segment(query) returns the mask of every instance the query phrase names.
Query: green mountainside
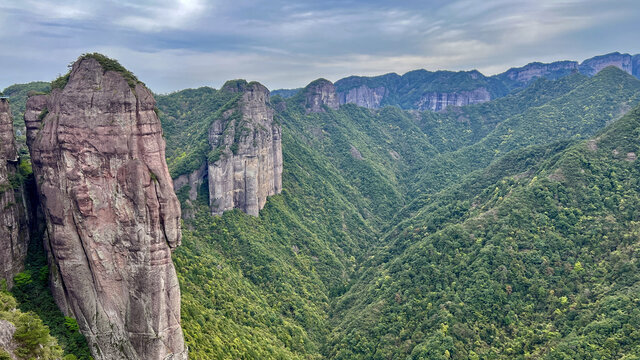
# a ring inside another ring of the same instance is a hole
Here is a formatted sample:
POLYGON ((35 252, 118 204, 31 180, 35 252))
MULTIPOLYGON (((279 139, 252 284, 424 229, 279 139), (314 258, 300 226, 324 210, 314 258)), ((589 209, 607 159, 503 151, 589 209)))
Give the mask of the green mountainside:
MULTIPOLYGON (((338 110, 307 114, 303 107, 304 90, 286 99, 276 96, 270 101, 283 128, 283 194, 271 197, 257 219, 236 210, 211 218, 206 202, 206 185, 202 186, 194 217, 184 220, 184 242, 174 255, 183 293, 183 325, 193 358, 416 358, 500 358, 552 356, 579 357, 588 348, 610 357, 633 352, 632 330, 620 328, 603 339, 600 320, 614 324, 638 320, 632 297, 608 298, 604 287, 632 255, 628 251, 612 264, 604 264, 613 255, 601 248, 596 252, 595 237, 611 232, 606 249, 616 249, 619 239, 611 234, 631 234, 625 226, 609 226, 608 214, 581 209, 589 201, 557 166, 586 145, 575 141, 593 135, 639 101, 639 81, 613 68, 591 78, 576 74, 555 81, 539 80, 527 89, 492 102, 449 110, 441 114, 408 112, 389 106, 376 111, 346 104, 338 110), (584 241, 593 218, 608 218, 584 241), (610 301, 620 302, 621 308, 607 307, 610 301), (616 351, 605 352, 618 339, 616 351), (575 332, 591 323, 591 331, 575 332)), ((204 151, 192 166, 177 171, 180 156, 189 160, 189 150, 198 146, 196 139, 205 139, 212 115, 236 105, 224 92, 204 88, 157 97, 167 143, 167 154, 173 175, 199 167, 204 151)), ((615 186, 606 183, 606 161, 598 160, 601 167, 593 181, 604 186, 597 201, 612 201, 613 190, 630 182, 619 177, 615 186)), ((184 202, 188 190, 183 188, 178 195, 184 202)), ((629 167, 634 163, 621 159, 618 165, 629 167)))
MULTIPOLYGON (((450 108, 440 113, 401 110, 402 104, 414 101, 411 91, 396 74, 366 80, 386 82, 406 91, 379 110, 349 104, 315 113, 306 111, 306 89, 271 97, 270 106, 275 110, 274 121, 282 125, 283 192, 270 198, 258 218, 234 209, 214 218, 209 211, 207 181, 199 188, 197 201, 188 201, 188 185, 177 192, 184 210, 189 210, 183 221, 183 243, 173 254, 182 294, 182 326, 192 359, 638 359, 640 355, 640 279, 638 265, 640 202, 637 155, 640 148, 640 81, 616 68, 607 68, 591 78, 575 73, 556 80, 539 79, 526 88, 483 104, 450 108)), ((173 177, 194 172, 211 156, 208 135, 212 122, 239 105, 240 93, 204 87, 155 96, 166 142, 167 163, 173 177)), ((86 343, 71 320, 58 311, 46 286, 46 260, 39 240, 34 240, 25 271, 10 293, 0 291, 0 297, 12 306, 0 309, 0 317, 15 308, 43 322, 37 328, 42 343, 59 357, 60 352, 82 359, 89 357, 86 343)), ((430 84, 474 88, 480 82, 497 94, 506 95, 504 87, 472 72, 416 72, 405 75, 430 84)), ((49 83, 32 83, 8 87, 14 116, 20 116, 28 91, 48 91, 49 83)), ((335 85, 344 91, 348 82, 335 85)))
POLYGON ((330 358, 355 359, 362 358, 471 359, 475 358, 634 359, 640 355, 640 307, 640 282, 638 256, 638 219, 640 215, 639 169, 635 160, 640 144, 640 106, 589 141, 529 148, 512 153, 485 170, 467 179, 465 183, 445 189, 438 197, 447 199, 447 209, 423 212, 388 235, 387 242, 363 267, 367 269, 347 294, 340 298, 332 317, 334 325, 327 352, 330 358), (476 182, 484 185, 469 189, 476 182))

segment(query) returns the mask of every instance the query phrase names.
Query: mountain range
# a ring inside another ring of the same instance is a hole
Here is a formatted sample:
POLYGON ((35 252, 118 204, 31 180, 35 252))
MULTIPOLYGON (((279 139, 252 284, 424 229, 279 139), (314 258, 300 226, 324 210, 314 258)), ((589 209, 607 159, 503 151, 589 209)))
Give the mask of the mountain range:
POLYGON ((300 89, 272 91, 258 83, 232 79, 219 89, 204 87, 154 95, 128 69, 100 54, 81 55, 68 73, 51 83, 18 84, 5 89, 0 116, 8 140, 13 120, 16 156, 2 155, 0 201, 5 233, 22 226, 27 237, 9 236, 2 255, 6 284, 0 292, 0 358, 129 359, 184 358, 203 359, 634 359, 640 357, 639 192, 640 88, 638 55, 614 53, 578 62, 534 63, 489 78, 478 72, 418 71, 374 77, 349 77, 333 83, 321 78, 300 89))

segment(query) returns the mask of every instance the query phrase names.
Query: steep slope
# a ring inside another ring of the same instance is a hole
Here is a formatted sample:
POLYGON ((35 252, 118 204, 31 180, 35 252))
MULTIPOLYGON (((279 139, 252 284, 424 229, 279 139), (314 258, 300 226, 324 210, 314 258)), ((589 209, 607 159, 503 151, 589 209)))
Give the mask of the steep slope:
POLYGON ((24 170, 19 166, 19 161, 14 134, 12 118, 8 100, 0 98, 0 250, 0 280, 4 279, 11 287, 15 275, 23 269, 28 247, 29 237, 27 222, 25 194, 21 177, 24 170))
POLYGON ((636 155, 640 149, 640 108, 636 108, 591 140, 577 143, 531 148, 512 153, 487 169, 440 193, 436 198, 445 198, 446 207, 435 206, 388 234, 388 245, 371 257, 362 276, 340 300, 333 315, 335 326, 326 353, 329 358, 344 359, 410 357, 414 359, 525 358, 633 358, 640 354, 637 329, 640 319, 638 308, 640 281, 638 269, 638 211, 640 203, 637 181, 639 176, 636 155))
POLYGON ((181 243, 180 211, 164 157, 164 141, 161 136, 160 123, 154 111, 155 102, 149 90, 117 62, 98 54, 87 54, 76 60, 68 74, 53 82, 51 95, 34 95, 28 99, 25 120, 34 173, 47 227, 45 243, 51 259, 51 283, 56 302, 65 314, 74 316, 81 330, 87 337, 94 359, 139 359, 164 358, 187 359, 180 324, 180 290, 171 258, 171 251, 181 243))
MULTIPOLYGON (((327 320, 330 299, 342 293, 360 259, 377 240, 377 229, 403 202, 402 193, 407 186, 395 173, 408 173, 435 153, 426 136, 415 123, 414 117, 394 107, 375 111, 349 105, 333 110, 331 83, 317 80, 297 96, 284 100, 278 97, 270 104, 277 110, 273 121, 282 124, 283 167, 283 193, 270 197, 257 219, 236 211, 228 211, 218 217, 210 217, 206 197, 209 182, 199 183, 195 200, 190 199, 193 188, 187 184, 177 192, 184 208, 194 215, 185 219, 184 243, 176 252, 176 262, 183 295, 183 327, 191 355, 196 358, 213 358, 226 356, 268 358, 321 358, 320 349, 329 331, 327 320)), ((225 105, 214 100, 226 92, 204 88, 161 96, 159 106, 169 148, 178 156, 169 158, 170 168, 183 163, 170 160, 180 157, 182 147, 188 152, 193 143, 185 133, 198 140, 200 135, 191 131, 191 124, 204 124, 215 119, 225 105), (184 110, 192 103, 194 107, 190 114, 184 110)))
POLYGON ((354 103, 360 106, 371 108, 379 108, 386 105, 395 105, 405 109, 413 109, 439 111, 451 106, 459 106, 485 102, 504 95, 508 92, 500 82, 486 77, 477 71, 460 72, 442 71, 432 72, 424 70, 415 70, 400 76, 396 74, 388 74, 377 77, 360 77, 354 76, 342 79, 336 82, 336 86, 341 104, 354 103))
POLYGON ((209 201, 213 215, 218 215, 227 210, 238 208, 250 215, 257 216, 267 201, 267 197, 282 192, 282 161, 281 126, 273 121, 273 110, 270 105, 269 92, 263 85, 254 82, 236 81, 225 84, 221 91, 240 94, 237 105, 224 112, 209 127, 209 143, 211 148, 207 160, 209 188, 209 201))
POLYGON ((528 108, 523 113, 512 116, 499 123, 495 128, 479 141, 471 145, 460 148, 453 152, 444 154, 438 157, 429 171, 417 175, 415 194, 440 189, 451 180, 477 169, 484 168, 492 161, 509 151, 531 145, 548 143, 557 140, 573 138, 586 138, 616 119, 640 102, 640 80, 614 67, 609 67, 586 81, 577 81, 574 89, 540 106, 528 108))

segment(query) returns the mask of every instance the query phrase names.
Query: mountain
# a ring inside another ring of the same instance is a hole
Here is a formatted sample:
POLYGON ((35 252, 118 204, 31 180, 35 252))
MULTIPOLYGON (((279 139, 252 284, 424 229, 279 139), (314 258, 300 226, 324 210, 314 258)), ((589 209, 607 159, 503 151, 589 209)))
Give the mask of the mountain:
POLYGON ((389 358, 402 357, 438 359, 500 358, 631 358, 639 354, 635 326, 640 316, 637 306, 639 285, 637 251, 637 221, 640 196, 636 183, 638 169, 636 165, 640 124, 640 108, 636 108, 587 141, 532 147, 510 153, 490 167, 438 193, 444 207, 433 204, 388 235, 384 246, 363 265, 367 269, 344 296, 338 300, 333 317, 335 323, 327 353, 328 358, 389 358))
MULTIPOLYGON (((335 84, 341 104, 352 103, 365 107, 374 109, 389 105, 397 106, 406 109, 441 111, 451 106, 457 107, 481 103, 496 99, 518 90, 525 88, 538 78, 553 80, 578 72, 592 77, 607 66, 615 66, 628 73, 640 78, 640 55, 632 55, 615 52, 587 59, 580 63, 573 61, 560 61, 549 63, 534 62, 518 68, 512 68, 503 73, 488 77, 475 70, 458 72, 417 70, 411 71, 401 76, 394 73, 371 77, 352 76, 338 80, 335 84)), ((298 91, 294 89, 283 89, 273 92, 289 98, 298 91)))
POLYGON ((30 96, 26 105, 25 119, 34 175, 47 229, 45 243, 50 261, 52 291, 57 304, 64 313, 75 318, 80 330, 86 337, 95 359, 187 359, 180 321, 180 292, 171 254, 181 241, 179 204, 173 189, 164 154, 164 141, 151 92, 130 73, 115 61, 98 54, 85 54, 76 61, 68 74, 53 82, 51 94, 30 96))
MULTIPOLYGON (((95 278, 107 285, 114 298, 149 304, 138 324, 170 328, 178 321, 191 358, 304 359, 379 359, 634 358, 638 353, 637 207, 636 160, 640 114, 640 80, 614 66, 605 67, 592 76, 575 71, 572 64, 535 64, 524 70, 512 69, 507 80, 471 72, 427 72, 354 79, 385 90, 361 97, 378 108, 341 102, 341 85, 319 78, 293 94, 275 95, 258 83, 232 79, 219 90, 205 87, 156 96, 157 109, 150 92, 132 74, 112 60, 90 53, 53 84, 51 94, 30 94, 26 115, 34 174, 25 171, 19 181, 40 191, 26 199, 37 229, 46 219, 48 227, 32 233, 23 272, 17 273, 10 293, 0 291, 2 300, 14 305, 0 309, 0 344, 17 319, 8 317, 18 310, 47 326, 51 340, 39 326, 37 347, 86 359, 98 343, 89 329, 104 326, 83 313, 69 308, 62 299, 78 304, 103 303, 95 278), (442 107, 435 111, 409 108, 426 93, 435 92, 435 104, 459 103, 461 93, 482 87, 498 97, 475 104, 442 107), (232 205, 220 209, 212 199, 225 182, 232 205), (87 276, 81 263, 71 273, 66 266, 75 259, 85 259, 90 268, 105 269, 87 276), (124 256, 137 276, 108 267, 124 256), (134 243, 134 232, 145 241, 134 249, 117 242, 134 243), (90 295, 77 297, 77 279, 90 295), (275 191, 279 169, 282 187, 275 191), (72 237, 85 246, 70 246, 72 237), (181 303, 175 302, 178 280, 181 303)), ((148 358, 163 357, 151 338, 148 358)), ((124 358, 131 347, 105 347, 124 358)), ((594 70, 613 58, 583 62, 594 70)), ((115 328, 132 324, 114 315, 115 328)), ((20 156, 21 168, 29 169, 29 157, 20 156)), ((132 339, 143 332, 129 330, 132 339)), ((180 347, 175 337, 166 342, 180 347)))

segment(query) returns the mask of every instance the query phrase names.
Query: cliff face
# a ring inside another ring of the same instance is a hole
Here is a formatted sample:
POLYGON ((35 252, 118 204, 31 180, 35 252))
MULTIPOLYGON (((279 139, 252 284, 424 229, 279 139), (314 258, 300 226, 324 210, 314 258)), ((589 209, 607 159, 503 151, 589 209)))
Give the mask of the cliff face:
POLYGON ((633 56, 632 61, 633 75, 638 78, 640 78, 640 54, 633 56))
POLYGON ((8 101, 0 98, 0 279, 5 279, 10 287, 13 283, 13 277, 23 269, 28 247, 28 233, 25 208, 23 200, 24 194, 16 178, 17 172, 18 156, 15 143, 12 118, 8 101))
POLYGON ((464 91, 449 93, 444 93, 432 92, 424 94, 415 104, 415 109, 422 110, 441 111, 445 109, 449 106, 461 106, 481 103, 491 100, 491 95, 484 87, 470 91, 464 91))
POLYGON ((305 106, 307 113, 313 113, 324 112, 324 106, 334 110, 339 109, 340 103, 334 84, 327 80, 323 79, 319 79, 314 81, 304 88, 303 92, 305 99, 305 106))
POLYGON ((387 93, 387 89, 382 86, 371 88, 365 85, 361 85, 361 86, 353 88, 338 94, 340 104, 352 103, 364 107, 374 109, 380 108, 381 102, 387 93))
POLYGON ((595 75, 601 70, 609 66, 615 66, 632 75, 632 56, 628 54, 621 54, 616 52, 614 53, 598 56, 583 61, 580 65, 580 72, 586 75, 591 76, 595 75))
POLYGON ((72 313, 86 337, 96 359, 187 359, 180 322, 180 291, 170 252, 181 243, 180 209, 164 157, 165 146, 159 121, 154 109, 155 101, 150 91, 142 84, 118 71, 107 71, 95 56, 84 56, 73 65, 67 82, 62 89, 54 89, 50 95, 39 95, 28 98, 26 112, 27 140, 31 153, 34 173, 47 224, 45 245, 50 253, 54 297, 63 311, 72 313))
POLYGON ((578 62, 574 61, 557 61, 559 62, 545 63, 536 62, 528 64, 523 67, 515 68, 510 69, 504 73, 496 75, 505 81, 513 84, 514 87, 521 87, 525 86, 535 79, 542 77, 550 79, 556 79, 567 75, 578 69, 578 62))
POLYGON ((269 92, 263 85, 253 82, 235 81, 225 84, 222 90, 240 94, 237 105, 223 113, 221 117, 213 122, 209 131, 209 141, 211 149, 208 159, 209 200, 212 213, 217 216, 227 210, 238 208, 250 215, 257 216, 265 204, 268 196, 280 193, 282 189, 282 174, 283 168, 281 138, 281 126, 273 121, 274 112, 269 103, 269 92))

